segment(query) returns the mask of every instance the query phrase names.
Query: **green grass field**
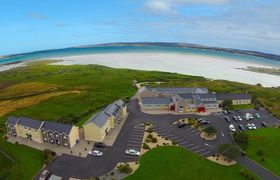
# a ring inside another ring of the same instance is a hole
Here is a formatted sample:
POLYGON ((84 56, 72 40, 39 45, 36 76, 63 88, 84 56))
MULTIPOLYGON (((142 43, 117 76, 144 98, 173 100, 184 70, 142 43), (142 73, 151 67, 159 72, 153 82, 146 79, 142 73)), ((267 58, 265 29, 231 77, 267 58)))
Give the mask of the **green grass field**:
MULTIPOLYGON (((47 65, 45 61, 40 62, 36 61, 27 66, 14 69, 0 73, 0 110, 5 108, 5 103, 11 104, 17 103, 24 98, 31 98, 53 92, 54 93, 73 91, 78 91, 81 93, 71 94, 66 94, 48 98, 43 101, 37 102, 29 102, 30 106, 24 107, 19 106, 16 110, 11 111, 0 117, 0 134, 4 135, 5 131, 4 123, 9 115, 18 116, 26 116, 34 119, 56 121, 72 124, 80 126, 93 114, 106 106, 110 103, 119 98, 126 99, 134 95, 137 90, 133 83, 134 79, 140 82, 150 82, 151 85, 157 85, 153 82, 165 82, 160 86, 181 87, 207 87, 210 91, 219 92, 230 92, 241 93, 247 91, 261 104, 280 118, 280 91, 276 88, 265 88, 258 86, 254 86, 233 82, 217 80, 213 81, 200 77, 196 77, 171 73, 167 73, 151 71, 139 71, 124 69, 116 69, 95 65, 77 65, 69 66, 47 65)), ((7 149, 7 153, 15 157, 17 161, 14 167, 19 177, 31 177, 42 165, 40 152, 21 146, 16 146, 6 143, 0 142, 0 149, 7 149), (36 162, 28 166, 24 162, 32 158, 36 162)), ((5 163, 3 159, 0 158, 0 163, 5 163)))
POLYGON ((280 176, 280 145, 279 147, 280 141, 280 129, 278 128, 264 128, 254 131, 248 131, 249 138, 247 150, 247 155, 252 159, 273 172, 279 176, 280 176), (264 161, 262 161, 262 158, 264 158, 264 161))
MULTIPOLYGON (((243 169, 240 165, 227 166, 223 166, 210 161, 206 159, 196 155, 182 148, 173 146, 174 147, 159 147, 151 150, 145 154, 140 158, 140 166, 138 170, 133 174, 124 180, 143 180, 141 179, 150 180, 159 180, 182 179, 186 180, 188 179, 192 180, 207 179, 214 179, 212 180, 223 179, 231 180, 246 179, 238 173, 243 169)), ((254 180, 258 178, 254 176, 254 180)))

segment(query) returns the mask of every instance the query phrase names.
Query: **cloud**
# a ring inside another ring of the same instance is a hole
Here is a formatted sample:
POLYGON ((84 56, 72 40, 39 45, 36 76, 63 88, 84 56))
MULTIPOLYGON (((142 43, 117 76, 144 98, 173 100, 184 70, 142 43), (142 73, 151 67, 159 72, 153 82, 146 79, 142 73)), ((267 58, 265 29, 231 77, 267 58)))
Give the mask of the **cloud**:
POLYGON ((29 12, 27 15, 28 17, 39 20, 42 20, 47 18, 45 15, 37 12, 29 12))
POLYGON ((156 13, 175 14, 177 13, 177 8, 187 5, 222 5, 228 3, 229 0, 147 0, 146 4, 146 8, 150 11, 156 13))

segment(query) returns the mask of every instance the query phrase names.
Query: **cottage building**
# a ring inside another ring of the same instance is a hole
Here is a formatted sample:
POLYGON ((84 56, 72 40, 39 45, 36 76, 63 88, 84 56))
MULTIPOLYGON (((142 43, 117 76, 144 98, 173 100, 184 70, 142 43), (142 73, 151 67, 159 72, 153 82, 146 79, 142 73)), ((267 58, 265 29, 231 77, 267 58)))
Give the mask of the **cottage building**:
POLYGON ((84 133, 85 140, 93 141, 102 142, 111 129, 115 127, 117 125, 125 118, 126 114, 126 105, 122 100, 118 100, 113 103, 109 105, 103 110, 102 111, 95 114, 83 125, 84 133))
POLYGON ((217 97, 218 102, 221 103, 225 100, 232 100, 232 104, 235 105, 241 105, 250 104, 252 103, 251 99, 252 99, 251 95, 247 93, 240 94, 224 93, 220 93, 216 95, 217 97))

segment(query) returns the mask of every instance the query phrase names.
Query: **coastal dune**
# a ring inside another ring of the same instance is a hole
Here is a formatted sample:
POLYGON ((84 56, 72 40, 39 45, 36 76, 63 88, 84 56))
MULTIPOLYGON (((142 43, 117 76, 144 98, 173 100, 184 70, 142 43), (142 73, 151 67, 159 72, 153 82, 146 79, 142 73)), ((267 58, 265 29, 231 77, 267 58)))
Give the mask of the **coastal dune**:
POLYGON ((211 56, 195 55, 175 53, 158 53, 160 52, 150 53, 145 52, 138 53, 115 53, 93 54, 52 58, 59 60, 64 60, 53 64, 67 65, 80 64, 96 64, 116 68, 126 68, 140 70, 152 70, 177 73, 190 75, 201 76, 212 79, 221 79, 249 84, 257 84, 259 83, 267 87, 275 87, 280 86, 280 76, 266 74, 242 70, 242 68, 246 68, 250 66, 256 67, 273 68, 265 65, 237 60, 211 56))

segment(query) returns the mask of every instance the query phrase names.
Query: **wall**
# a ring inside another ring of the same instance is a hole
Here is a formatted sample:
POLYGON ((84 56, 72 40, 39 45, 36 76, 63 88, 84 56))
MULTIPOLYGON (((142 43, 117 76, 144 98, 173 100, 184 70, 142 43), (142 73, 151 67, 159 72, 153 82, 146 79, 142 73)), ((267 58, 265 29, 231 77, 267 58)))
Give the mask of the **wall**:
POLYGON ((32 140, 37 142, 42 143, 43 141, 42 133, 41 130, 37 130, 32 128, 26 127, 23 126, 18 124, 17 127, 18 125, 18 136, 20 137, 27 138, 26 134, 28 134, 32 135, 32 140))
POLYGON ((69 135, 70 146, 71 148, 76 144, 76 140, 79 140, 79 131, 78 127, 74 126, 73 126, 69 135))

